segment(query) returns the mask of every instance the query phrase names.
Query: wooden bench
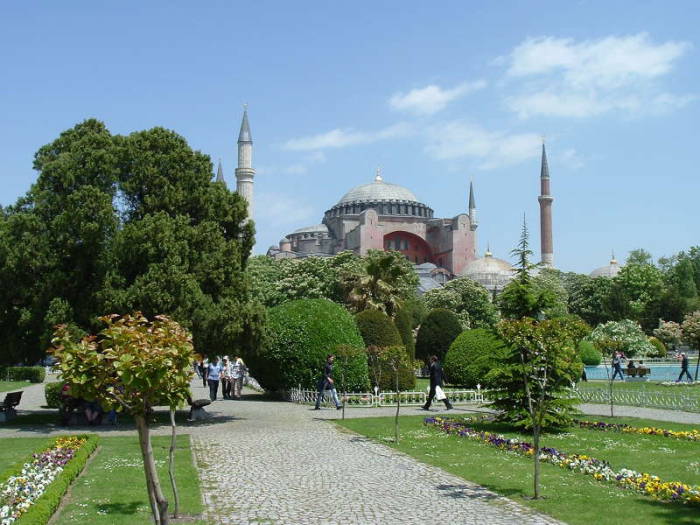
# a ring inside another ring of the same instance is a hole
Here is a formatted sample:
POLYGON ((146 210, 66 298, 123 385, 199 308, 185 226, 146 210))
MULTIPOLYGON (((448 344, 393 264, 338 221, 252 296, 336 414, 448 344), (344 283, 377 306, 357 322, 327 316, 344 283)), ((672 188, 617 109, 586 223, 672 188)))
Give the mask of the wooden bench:
POLYGON ((15 392, 8 393, 5 397, 4 401, 0 405, 0 421, 4 422, 16 417, 16 412, 15 407, 19 405, 23 391, 15 392))
POLYGON ((635 368, 623 368, 624 375, 633 378, 637 377, 638 378, 642 378, 650 373, 650 369, 648 368, 635 367, 635 368))

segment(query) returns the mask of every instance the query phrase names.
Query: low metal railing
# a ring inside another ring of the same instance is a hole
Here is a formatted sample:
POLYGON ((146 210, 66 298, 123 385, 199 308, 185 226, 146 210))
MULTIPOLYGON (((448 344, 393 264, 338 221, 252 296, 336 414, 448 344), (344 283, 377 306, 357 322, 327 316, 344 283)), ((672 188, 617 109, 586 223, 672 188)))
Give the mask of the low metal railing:
MULTIPOLYGON (((396 404, 396 392, 362 392, 342 393, 338 392, 338 396, 347 408, 392 406, 396 404)), ((471 390, 455 390, 445 389, 445 393, 452 404, 459 404, 480 403, 484 401, 484 389, 479 388, 471 390)), ((317 391, 304 389, 298 387, 283 393, 283 398, 288 401, 303 404, 314 404, 317 396, 317 391)), ((421 391, 404 391, 399 393, 400 404, 408 406, 417 406, 425 404, 427 397, 427 392, 421 391)), ((322 405, 328 407, 331 403, 331 397, 327 391, 323 397, 322 405)))
MULTIPOLYGON (((700 398, 678 391, 661 392, 653 391, 642 391, 615 389, 613 392, 613 400, 615 404, 641 407, 656 408, 694 412, 700 412, 700 398)), ((573 394, 582 402, 608 404, 610 403, 610 393, 608 389, 574 389, 573 394)))

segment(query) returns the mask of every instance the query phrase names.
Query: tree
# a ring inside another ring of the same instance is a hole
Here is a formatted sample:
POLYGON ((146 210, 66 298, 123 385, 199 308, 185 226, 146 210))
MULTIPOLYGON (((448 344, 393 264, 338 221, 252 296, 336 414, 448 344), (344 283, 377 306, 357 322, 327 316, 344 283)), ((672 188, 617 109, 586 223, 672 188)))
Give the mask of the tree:
POLYGON ((626 265, 653 265, 653 256, 646 250, 642 248, 638 249, 635 249, 629 252, 626 262, 626 265))
POLYGON ((399 332, 391 319, 385 314, 378 310, 366 310, 355 315, 355 320, 366 347, 373 346, 384 347, 402 345, 402 341, 399 332))
POLYGON ((568 293, 568 312, 579 316, 588 323, 593 326, 613 320, 619 320, 618 313, 612 310, 610 306, 613 284, 613 280, 607 277, 591 278, 585 275, 575 274, 568 274, 563 281, 568 293))
POLYGON ((96 336, 88 336, 76 343, 64 326, 58 327, 53 342, 52 354, 56 357, 61 376, 71 387, 73 397, 95 400, 107 408, 118 408, 132 414, 136 423, 143 460, 149 498, 156 525, 168 523, 168 503, 162 492, 153 454, 148 417, 154 406, 167 405, 173 411, 188 398, 192 373, 191 364, 194 354, 190 334, 177 323, 164 316, 157 316, 152 322, 138 313, 121 317, 115 315, 105 316, 99 319, 107 326, 96 336))
POLYGON ((698 373, 700 366, 700 310, 686 315, 682 323, 683 337, 688 344, 698 349, 698 360, 696 366, 694 377, 694 381, 698 381, 698 373))
POLYGON ((658 268, 650 264, 640 264, 629 261, 620 271, 618 275, 612 279, 613 285, 609 299, 610 303, 609 308, 618 313, 618 320, 627 318, 636 321, 645 329, 650 331, 657 325, 659 316, 659 307, 664 290, 663 275, 658 268))
POLYGON ((415 360, 415 340, 412 328, 412 319, 410 311, 403 307, 401 307, 395 316, 394 323, 399 334, 403 345, 411 361, 415 360))
POLYGON ((551 304, 545 308, 542 312, 545 317, 549 319, 565 316, 569 314, 567 305, 568 301, 568 293, 563 283, 562 273, 558 270, 544 267, 539 272, 532 280, 535 287, 541 294, 551 298, 551 304))
POLYGON ((458 385, 468 388, 474 388, 479 384, 487 386, 487 374, 509 354, 505 344, 493 330, 480 328, 464 331, 453 341, 445 357, 443 367, 446 375, 452 384, 458 385))
MULTIPOLYGON (((515 382, 521 382, 523 389, 517 394, 524 402, 527 418, 519 420, 533 430, 534 460, 534 499, 540 498, 539 489, 540 466, 539 462, 540 436, 542 429, 553 424, 560 425, 568 420, 577 401, 566 396, 563 392, 582 375, 582 363, 576 354, 573 333, 565 320, 547 320, 538 322, 530 318, 499 322, 498 331, 500 335, 514 350, 511 358, 507 360, 506 366, 496 368, 493 375, 497 383, 511 385, 515 382)), ((511 412, 516 411, 522 414, 522 408, 512 403, 512 399, 499 395, 493 405, 511 412)), ((521 417, 519 413, 512 413, 508 419, 512 421, 521 417)))
POLYGON ((443 309, 435 309, 430 312, 422 324, 419 330, 416 342, 416 357, 428 363, 430 356, 435 355, 441 360, 443 360, 452 343, 462 331, 462 327, 454 313, 449 310, 443 309))
POLYGON ((427 307, 431 309, 442 308, 453 311, 459 319, 463 329, 474 328, 489 328, 494 326, 498 320, 498 311, 491 301, 489 293, 483 286, 467 277, 461 277, 447 282, 443 287, 430 290, 424 294, 423 298, 427 307))
POLYGON ((639 324, 631 320, 624 320, 620 321, 612 321, 600 325, 595 328, 588 337, 604 354, 609 356, 618 351, 622 352, 628 357, 641 356, 643 357, 654 352, 655 348, 649 342, 647 337, 639 324))
POLYGON ((664 273, 664 288, 660 302, 659 310, 661 315, 670 320, 678 322, 682 321, 684 315, 696 309, 700 306, 695 280, 695 271, 692 260, 682 252, 674 258, 664 273))
POLYGON ((659 325, 660 326, 653 331, 655 337, 656 337, 673 350, 675 350, 677 345, 679 345, 683 337, 681 325, 672 321, 660 321, 659 325))

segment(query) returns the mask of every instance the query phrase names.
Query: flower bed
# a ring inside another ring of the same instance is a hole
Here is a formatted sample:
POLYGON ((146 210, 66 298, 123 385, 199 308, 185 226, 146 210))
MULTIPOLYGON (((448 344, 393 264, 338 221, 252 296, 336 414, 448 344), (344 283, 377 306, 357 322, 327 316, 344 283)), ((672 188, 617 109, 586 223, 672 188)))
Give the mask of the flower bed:
POLYGON ((700 386, 700 381, 681 382, 677 381, 667 381, 663 382, 655 383, 660 386, 679 387, 695 387, 700 386))
POLYGON ((625 424, 615 424, 603 422, 595 422, 576 420, 575 421, 581 428, 602 431, 611 431, 647 435, 657 435, 667 437, 696 441, 700 441, 700 430, 696 429, 688 431, 676 431, 653 427, 635 427, 625 424))
MULTIPOLYGON (((595 480, 614 482, 622 487, 632 489, 644 494, 661 500, 695 504, 700 504, 700 486, 692 486, 679 482, 664 482, 656 476, 627 469, 614 470, 607 462, 585 455, 564 453, 554 448, 542 447, 538 459, 564 468, 593 476, 595 480)), ((501 435, 485 431, 479 431, 468 426, 469 420, 458 420, 439 417, 429 417, 424 420, 425 425, 436 426, 444 432, 488 444, 502 450, 533 456, 534 448, 532 444, 516 439, 507 438, 501 435)))
POLYGON ((33 454, 31 461, 24 463, 21 467, 15 468, 0 487, 0 525, 21 524, 42 524, 47 523, 71 482, 82 469, 91 452, 96 448, 97 436, 58 437, 49 447, 33 454))

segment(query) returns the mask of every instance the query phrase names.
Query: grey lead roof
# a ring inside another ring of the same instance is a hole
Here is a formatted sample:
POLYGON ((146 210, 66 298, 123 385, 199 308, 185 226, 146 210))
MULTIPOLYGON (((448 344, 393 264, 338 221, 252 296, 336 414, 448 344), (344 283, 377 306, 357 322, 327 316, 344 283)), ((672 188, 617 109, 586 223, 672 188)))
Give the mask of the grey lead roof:
POLYGON ((542 145, 542 151, 541 172, 541 178, 550 178, 549 174, 548 165, 545 147, 544 142, 542 145))
POLYGON ((469 202, 469 209, 476 209, 475 200, 474 195, 473 184, 474 183, 470 182, 469 202))
POLYGON ((216 182, 225 182, 223 174, 223 172, 221 160, 219 160, 216 178, 216 182))
POLYGON ((238 143, 252 143, 252 137, 248 120, 247 107, 244 112, 238 140, 238 143))

